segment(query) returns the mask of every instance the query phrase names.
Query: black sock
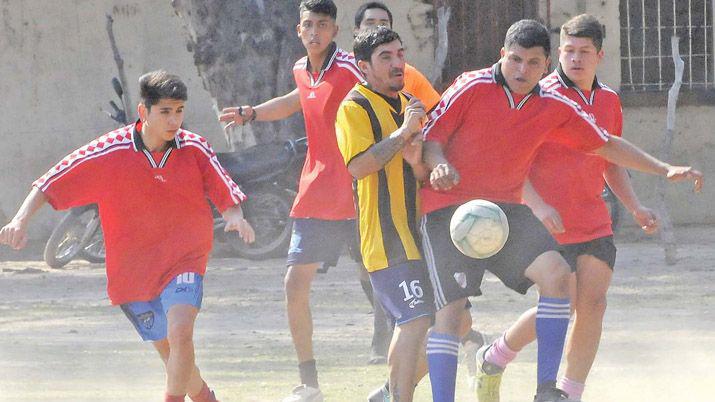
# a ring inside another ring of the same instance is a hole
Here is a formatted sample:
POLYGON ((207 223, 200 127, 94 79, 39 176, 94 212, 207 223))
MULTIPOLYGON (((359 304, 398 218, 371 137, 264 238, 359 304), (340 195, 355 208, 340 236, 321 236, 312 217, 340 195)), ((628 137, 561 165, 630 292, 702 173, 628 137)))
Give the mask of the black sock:
POLYGON ((538 385, 537 389, 537 393, 548 391, 553 389, 556 388, 556 382, 551 381, 547 381, 538 385))
POLYGON ((473 330, 475 329, 470 329, 469 333, 464 336, 459 342, 463 345, 468 342, 478 343, 476 344, 483 345, 484 343, 484 338, 482 334, 477 331, 473 330))
POLYGON ((370 281, 369 279, 367 280, 361 280, 360 283, 365 295, 371 304, 373 304, 373 289, 370 281))
POLYGON ((316 361, 314 359, 299 363, 299 370, 301 383, 314 388, 319 388, 317 374, 316 361))

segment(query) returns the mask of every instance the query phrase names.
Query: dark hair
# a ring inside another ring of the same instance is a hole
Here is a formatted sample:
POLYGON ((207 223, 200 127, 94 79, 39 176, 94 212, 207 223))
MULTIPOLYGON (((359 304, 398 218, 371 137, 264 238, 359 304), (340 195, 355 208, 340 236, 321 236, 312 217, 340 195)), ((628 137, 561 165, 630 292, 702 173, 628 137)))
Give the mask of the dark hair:
POLYGON ((143 104, 149 109, 163 99, 183 100, 187 100, 187 87, 177 75, 170 74, 163 70, 158 70, 144 74, 139 78, 140 96, 143 104))
POLYGON ((359 28, 364 18, 366 11, 370 9, 379 9, 383 10, 387 13, 391 28, 393 25, 393 17, 391 12, 385 4, 381 2, 375 1, 373 2, 369 2, 364 4, 359 7, 355 15, 355 28, 359 28))
POLYGON ((515 44, 524 48, 543 47, 545 53, 547 57, 550 55, 551 48, 549 32, 545 26, 537 21, 532 19, 523 19, 511 25, 506 34, 504 42, 504 48, 508 49, 515 44))
POLYGON ((374 51, 378 46, 398 40, 401 42, 400 36, 394 31, 384 26, 378 26, 360 32, 355 38, 353 46, 354 55, 357 61, 364 60, 369 62, 374 51))
POLYGON ((581 38, 590 38, 597 50, 601 50, 603 42, 603 28, 598 19, 591 15, 587 14, 582 14, 572 18, 562 25, 560 35, 561 39, 565 36, 571 36, 581 38))
POLYGON ((319 14, 327 15, 334 20, 338 19, 337 18, 337 8, 335 4, 332 0, 303 0, 300 4, 299 10, 301 15, 306 11, 307 11, 319 14))

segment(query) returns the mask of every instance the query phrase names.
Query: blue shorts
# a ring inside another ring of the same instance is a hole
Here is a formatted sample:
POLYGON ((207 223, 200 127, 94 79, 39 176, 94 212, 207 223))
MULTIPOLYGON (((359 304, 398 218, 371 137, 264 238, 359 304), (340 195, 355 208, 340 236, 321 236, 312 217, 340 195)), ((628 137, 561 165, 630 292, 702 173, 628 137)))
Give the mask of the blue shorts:
POLYGON ((321 262, 326 266, 335 266, 344 247, 351 244, 357 236, 355 220, 342 220, 336 221, 306 218, 302 219, 294 219, 291 240, 287 260, 287 266, 317 263, 321 262))
POLYGON ((409 261, 404 263, 369 273, 374 294, 378 299, 386 313, 398 326, 423 316, 432 316, 435 311, 433 291, 428 276, 426 266, 423 261, 409 261))
POLYGON ((193 306, 200 309, 203 295, 203 285, 202 276, 192 272, 187 272, 179 275, 166 286, 159 297, 147 302, 130 302, 120 306, 139 334, 144 341, 157 341, 167 338, 167 313, 172 306, 179 304, 193 306))

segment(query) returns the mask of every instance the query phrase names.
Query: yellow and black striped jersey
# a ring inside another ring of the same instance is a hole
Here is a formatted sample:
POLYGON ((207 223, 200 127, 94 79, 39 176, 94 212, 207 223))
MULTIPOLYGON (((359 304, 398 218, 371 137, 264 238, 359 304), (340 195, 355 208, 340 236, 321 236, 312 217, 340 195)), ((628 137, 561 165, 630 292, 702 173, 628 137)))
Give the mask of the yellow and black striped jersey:
MULTIPOLYGON (((360 245, 363 262, 369 273, 411 260, 421 260, 421 254, 418 245, 417 216, 418 203, 417 196, 418 184, 410 166, 404 159, 399 151, 382 169, 353 183, 357 209, 360 245)), ((338 145, 347 167, 351 160, 366 151, 373 145, 388 137, 402 125, 405 107, 409 98, 403 93, 399 93, 399 99, 391 99, 373 91, 363 84, 357 84, 342 102, 338 111, 336 122, 336 132, 338 145)))

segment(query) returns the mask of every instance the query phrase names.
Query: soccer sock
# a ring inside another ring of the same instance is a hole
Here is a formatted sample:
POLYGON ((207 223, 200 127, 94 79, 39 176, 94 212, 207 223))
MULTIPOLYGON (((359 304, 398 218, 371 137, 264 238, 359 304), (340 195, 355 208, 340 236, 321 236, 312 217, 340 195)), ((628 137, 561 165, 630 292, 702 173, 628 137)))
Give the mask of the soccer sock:
POLYGON ((570 399, 576 400, 580 400, 585 388, 585 384, 572 380, 566 377, 560 379, 558 388, 566 393, 570 399))
POLYGON ((178 396, 174 395, 165 394, 165 402, 184 402, 185 400, 185 396, 183 395, 178 396))
POLYGON ((457 366, 458 360, 459 338, 451 335, 437 333, 433 331, 428 337, 427 346, 427 356, 429 371, 429 375, 432 387, 433 402, 454 402, 457 366))
POLYGON ((216 399, 213 393, 209 388, 205 382, 203 382, 202 388, 199 393, 193 396, 189 395, 190 399, 194 402, 216 402, 216 399))
POLYGON ((371 304, 373 304, 373 289, 370 281, 369 279, 367 280, 360 280, 360 283, 364 293, 371 304))
POLYGON ((505 340, 505 334, 497 339, 487 351, 485 355, 485 360, 502 368, 506 368, 507 365, 517 356, 517 352, 510 349, 505 340))
POLYGON ((540 297, 537 309, 536 318, 536 329, 538 350, 537 351, 537 379, 538 389, 549 388, 555 386, 558 371, 563 351, 564 344, 570 316, 570 310, 569 299, 563 298, 556 298, 540 297))
POLYGON ((310 360, 299 363, 299 368, 301 384, 304 384, 310 387, 319 388, 318 381, 316 363, 315 358, 310 360))

